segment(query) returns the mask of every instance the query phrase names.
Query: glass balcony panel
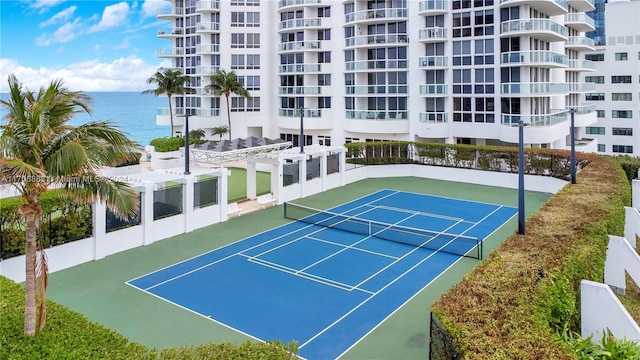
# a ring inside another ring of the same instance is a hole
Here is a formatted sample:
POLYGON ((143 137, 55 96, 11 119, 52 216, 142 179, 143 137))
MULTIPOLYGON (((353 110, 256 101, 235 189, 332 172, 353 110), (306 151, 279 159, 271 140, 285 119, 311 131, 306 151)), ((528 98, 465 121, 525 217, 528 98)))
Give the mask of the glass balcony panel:
POLYGON ((530 126, 535 127, 552 126, 569 120, 568 110, 562 110, 557 112, 546 114, 501 114, 502 124, 511 126, 518 125, 520 121, 530 126))

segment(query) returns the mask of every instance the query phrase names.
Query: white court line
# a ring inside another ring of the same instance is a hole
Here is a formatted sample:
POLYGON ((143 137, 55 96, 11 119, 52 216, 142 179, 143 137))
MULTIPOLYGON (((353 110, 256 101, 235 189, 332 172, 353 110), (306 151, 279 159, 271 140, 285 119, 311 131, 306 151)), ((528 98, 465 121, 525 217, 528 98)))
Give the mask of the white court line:
MULTIPOLYGON (((383 257, 385 257, 393 259, 397 259, 399 257, 394 256, 365 249, 356 247, 350 247, 354 250, 355 250, 375 255, 383 257)), ((337 246, 345 247, 349 246, 344 244, 335 242, 328 240, 313 237, 307 236, 307 238, 308 238, 315 241, 322 242, 337 246)), ((371 238, 368 235, 367 238, 371 238)), ((362 235, 365 236, 367 235, 362 235)))
POLYGON ((351 291, 356 290, 370 294, 374 293, 368 290, 355 287, 354 286, 323 277, 284 266, 277 263, 271 262, 263 259, 257 258, 252 258, 245 255, 240 255, 247 257, 247 260, 256 264, 271 268, 279 271, 320 283, 324 285, 330 286, 346 291, 351 291))
POLYGON ((466 219, 437 214, 425 212, 414 210, 399 208, 390 206, 382 205, 369 205, 378 208, 385 209, 394 211, 399 212, 414 213, 418 215, 422 215, 437 218, 456 221, 460 222, 464 222, 473 223, 473 222, 464 220, 466 219))
MULTIPOLYGON (((324 329, 319 332, 311 338, 304 343, 299 346, 299 350, 300 349, 305 346, 309 343, 340 322, 359 308, 372 299, 387 288, 399 280, 418 266, 439 252, 437 250, 430 254, 400 275, 391 281, 386 285, 377 291, 372 295, 353 308, 331 324, 324 329)), ((491 214, 495 213, 499 209, 503 207, 499 205, 499 207, 486 216, 480 221, 468 229, 463 232, 463 234, 472 228, 488 218, 491 214)), ((440 249, 449 244, 452 240, 440 247, 440 249)), ((417 248, 413 250, 417 250, 417 248)), ((362 284, 358 284, 358 286, 362 284)))
POLYGON ((492 203, 473 200, 462 199, 443 196, 415 192, 405 191, 400 191, 389 189, 384 189, 379 191, 396 191, 396 193, 405 193, 410 194, 421 195, 427 197, 432 197, 444 199, 461 201, 481 204, 497 206, 504 207, 514 208, 515 209, 517 207, 498 204, 492 203))

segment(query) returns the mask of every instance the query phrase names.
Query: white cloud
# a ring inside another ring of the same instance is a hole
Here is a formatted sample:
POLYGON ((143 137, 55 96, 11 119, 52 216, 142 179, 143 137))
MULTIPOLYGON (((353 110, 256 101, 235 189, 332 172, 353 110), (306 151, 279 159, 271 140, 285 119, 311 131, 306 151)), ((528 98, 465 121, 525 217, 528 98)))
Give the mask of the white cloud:
POLYGON ((155 73, 159 67, 171 67, 170 62, 166 61, 156 64, 150 64, 133 55, 125 58, 121 58, 108 62, 101 62, 97 60, 83 61, 63 67, 44 67, 34 68, 22 66, 15 60, 7 59, 0 59, 0 91, 6 91, 6 80, 8 75, 12 73, 27 87, 32 90, 36 90, 43 86, 47 86, 54 79, 62 79, 68 88, 79 91, 140 91, 147 88, 146 79, 155 73))
POLYGON ((65 43, 75 39, 80 33, 80 18, 76 18, 73 22, 68 22, 63 25, 54 32, 53 37, 56 42, 61 43, 65 43))
POLYGON ((36 38, 35 40, 35 44, 39 46, 47 46, 51 45, 51 38, 46 34, 42 34, 42 35, 36 38))
POLYGON ((167 8, 171 6, 169 2, 162 0, 145 0, 142 6, 142 17, 155 17, 160 9, 167 8))
POLYGON ((107 6, 104 9, 100 22, 89 29, 89 32, 93 32, 102 31, 107 29, 116 27, 126 23, 127 17, 129 13, 129 5, 125 2, 121 2, 116 4, 107 6))
POLYGON ((77 6, 74 5, 67 8, 57 13, 49 19, 46 21, 40 23, 39 26, 40 28, 52 25, 57 23, 64 22, 71 18, 76 10, 77 10, 77 6))
POLYGON ((29 7, 33 9, 39 9, 39 12, 42 13, 47 12, 50 8, 55 6, 61 3, 65 2, 65 0, 36 0, 31 3, 30 3, 29 7))

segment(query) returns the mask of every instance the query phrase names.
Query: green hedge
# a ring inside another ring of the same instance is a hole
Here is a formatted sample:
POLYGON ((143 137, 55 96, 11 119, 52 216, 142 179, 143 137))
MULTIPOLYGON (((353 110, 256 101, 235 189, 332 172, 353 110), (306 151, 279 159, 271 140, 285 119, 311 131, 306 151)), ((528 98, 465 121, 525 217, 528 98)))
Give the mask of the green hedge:
POLYGON ((609 235, 622 235, 624 231, 624 206, 630 204, 630 188, 624 172, 613 160, 591 156, 590 165, 578 173, 577 184, 566 186, 546 203, 539 211, 528 219, 526 236, 514 235, 507 239, 468 275, 433 304, 432 311, 451 338, 456 350, 466 359, 550 359, 573 358, 575 353, 563 337, 566 332, 580 332, 579 282, 584 279, 602 282, 605 254, 609 235))
POLYGON ((47 322, 43 331, 32 337, 23 335, 25 290, 19 285, 0 276, 0 359, 19 359, 23 360, 58 359, 161 360, 178 359, 185 360, 226 359, 230 360, 251 359, 275 360, 296 359, 297 346, 295 343, 285 344, 278 342, 259 343, 255 342, 247 342, 237 345, 229 343, 215 344, 211 343, 197 346, 188 346, 161 350, 149 349, 143 345, 131 342, 125 337, 98 324, 89 321, 82 315, 72 311, 52 301, 48 301, 47 322))
MULTIPOLYGON (((154 146, 156 152, 165 152, 176 151, 183 147, 185 143, 185 139, 182 135, 182 137, 168 137, 158 138, 151 140, 150 145, 154 146)), ((201 144, 207 141, 205 140, 190 137, 189 142, 191 144, 201 144)))

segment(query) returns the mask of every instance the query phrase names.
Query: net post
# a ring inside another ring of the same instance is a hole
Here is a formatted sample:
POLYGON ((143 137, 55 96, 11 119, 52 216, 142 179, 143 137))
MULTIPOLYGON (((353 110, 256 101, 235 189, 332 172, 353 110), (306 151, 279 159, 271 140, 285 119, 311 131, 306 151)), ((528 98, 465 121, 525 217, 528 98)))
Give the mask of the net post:
POLYGON ((287 215, 287 202, 285 202, 283 203, 284 207, 283 205, 284 217, 285 219, 288 218, 287 215))

